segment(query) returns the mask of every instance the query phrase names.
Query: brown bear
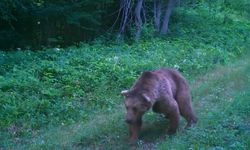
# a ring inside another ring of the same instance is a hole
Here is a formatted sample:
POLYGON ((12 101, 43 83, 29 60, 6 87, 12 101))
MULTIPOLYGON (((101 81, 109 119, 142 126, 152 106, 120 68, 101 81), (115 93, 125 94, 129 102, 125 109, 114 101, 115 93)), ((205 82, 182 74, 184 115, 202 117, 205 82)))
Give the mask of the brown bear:
POLYGON ((166 69, 162 68, 157 70, 143 72, 142 74, 132 87, 130 90, 126 90, 121 92, 125 97, 125 106, 127 111, 126 116, 126 121, 129 126, 129 132, 130 136, 129 141, 132 142, 137 140, 138 136, 142 123, 142 118, 143 114, 151 108, 154 112, 163 114, 170 119, 170 126, 168 130, 168 134, 174 134, 177 130, 180 118, 180 115, 186 119, 187 123, 186 127, 190 127, 191 125, 196 123, 198 119, 195 114, 192 108, 190 92, 188 84, 184 77, 175 69, 166 69))

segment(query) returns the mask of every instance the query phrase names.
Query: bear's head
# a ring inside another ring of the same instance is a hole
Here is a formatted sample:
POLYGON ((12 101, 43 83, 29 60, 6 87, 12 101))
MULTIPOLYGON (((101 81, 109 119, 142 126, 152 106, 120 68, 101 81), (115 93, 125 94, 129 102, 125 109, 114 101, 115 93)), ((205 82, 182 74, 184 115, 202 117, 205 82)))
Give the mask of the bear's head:
POLYGON ((142 115, 148 110, 150 109, 151 105, 151 104, 149 96, 148 97, 146 93, 139 93, 135 91, 132 91, 126 90, 121 92, 121 93, 125 98, 125 106, 127 111, 126 116, 126 122, 129 124, 140 124, 141 122, 142 115))

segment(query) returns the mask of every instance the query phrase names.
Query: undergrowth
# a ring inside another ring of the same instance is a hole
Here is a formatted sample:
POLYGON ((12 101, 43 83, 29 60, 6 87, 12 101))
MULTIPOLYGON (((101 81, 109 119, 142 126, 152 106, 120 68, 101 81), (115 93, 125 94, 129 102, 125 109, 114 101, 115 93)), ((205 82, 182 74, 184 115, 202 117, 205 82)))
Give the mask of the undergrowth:
MULTIPOLYGON (((218 64, 226 64, 242 55, 246 54, 250 47, 250 23, 245 17, 230 9, 230 15, 221 9, 216 9, 208 10, 206 7, 200 6, 195 8, 177 9, 173 16, 177 22, 172 22, 170 32, 168 37, 156 38, 147 38, 147 34, 140 42, 129 45, 124 43, 119 45, 117 44, 105 45, 97 42, 94 44, 81 44, 77 47, 46 49, 39 51, 20 51, 6 52, 0 51, 0 128, 1 126, 0 148, 14 145, 19 142, 20 137, 31 137, 37 135, 41 129, 53 126, 62 126, 74 124, 80 121, 85 122, 90 122, 94 116, 104 113, 112 113, 117 110, 122 102, 120 94, 121 89, 129 88, 142 71, 162 67, 171 67, 179 69, 189 80, 193 80, 195 76, 200 75, 212 69, 218 64)), ((89 144, 81 141, 82 135, 75 145, 89 144)), ((120 122, 121 117, 119 117, 114 122, 120 122)), ((106 127, 109 132, 109 127, 106 127)), ((107 130, 103 128, 100 130, 107 130)))

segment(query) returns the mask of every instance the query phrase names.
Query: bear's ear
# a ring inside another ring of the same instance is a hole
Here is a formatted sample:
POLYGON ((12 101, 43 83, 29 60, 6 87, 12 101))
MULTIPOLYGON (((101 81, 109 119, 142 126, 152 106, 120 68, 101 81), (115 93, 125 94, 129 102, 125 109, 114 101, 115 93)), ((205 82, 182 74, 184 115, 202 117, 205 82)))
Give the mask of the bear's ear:
POLYGON ((129 95, 129 90, 125 90, 121 91, 121 94, 126 97, 129 95))
POLYGON ((151 103, 151 100, 149 96, 145 93, 142 94, 143 97, 146 101, 151 103))

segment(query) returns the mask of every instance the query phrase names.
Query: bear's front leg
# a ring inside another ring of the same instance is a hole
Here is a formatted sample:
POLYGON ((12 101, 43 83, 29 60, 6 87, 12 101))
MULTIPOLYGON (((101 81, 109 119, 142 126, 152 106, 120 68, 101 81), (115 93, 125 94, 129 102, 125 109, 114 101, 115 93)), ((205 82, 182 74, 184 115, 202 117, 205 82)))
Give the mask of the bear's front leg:
POLYGON ((168 132, 168 134, 172 134, 176 133, 176 131, 179 125, 180 118, 180 114, 179 110, 178 105, 174 99, 172 102, 171 100, 170 107, 168 109, 168 116, 170 120, 170 126, 168 132))
POLYGON ((131 143, 136 141, 137 140, 138 140, 140 129, 142 124, 141 119, 139 122, 131 124, 129 124, 129 142, 131 143))

